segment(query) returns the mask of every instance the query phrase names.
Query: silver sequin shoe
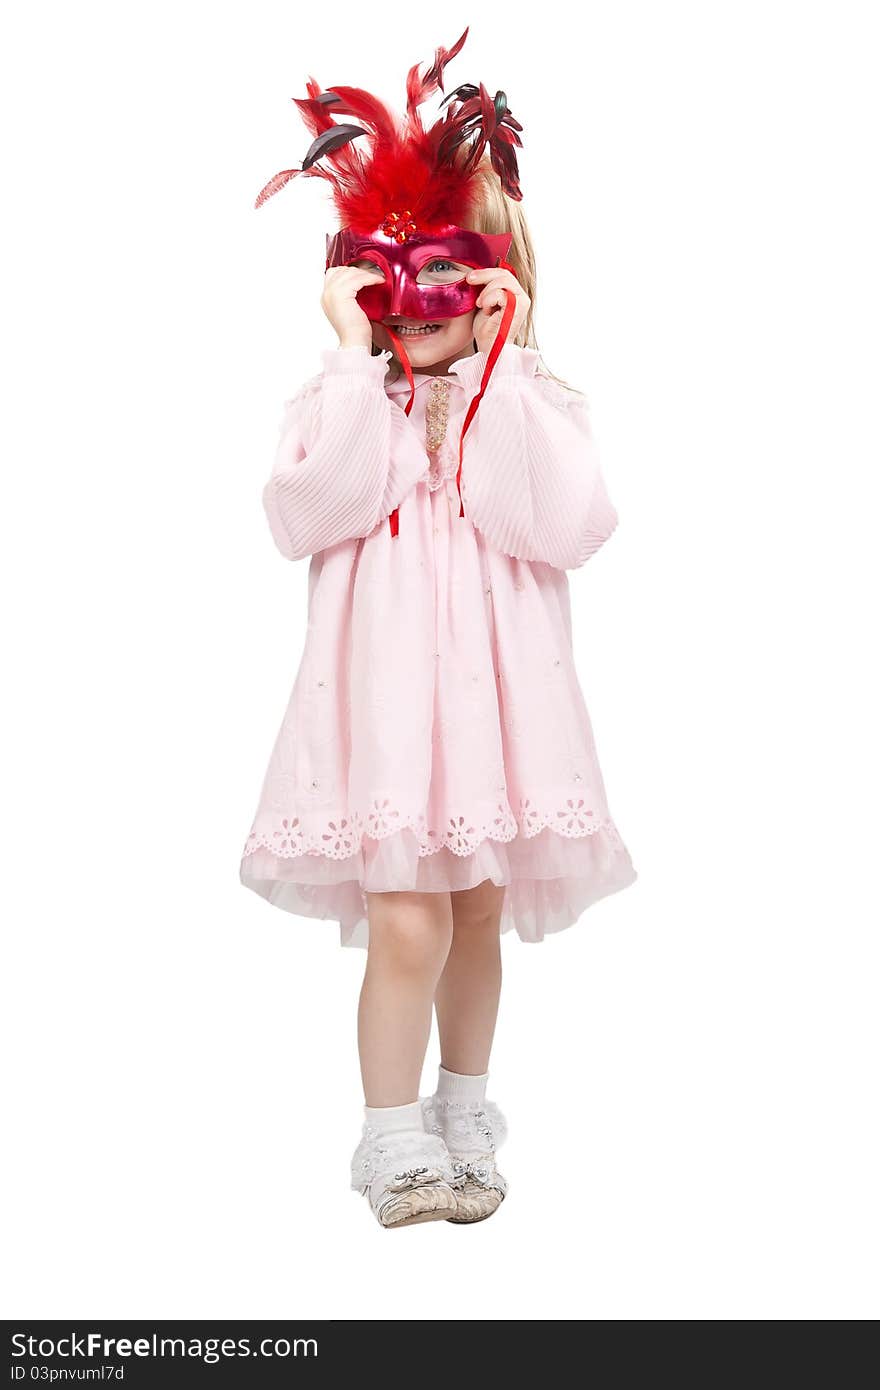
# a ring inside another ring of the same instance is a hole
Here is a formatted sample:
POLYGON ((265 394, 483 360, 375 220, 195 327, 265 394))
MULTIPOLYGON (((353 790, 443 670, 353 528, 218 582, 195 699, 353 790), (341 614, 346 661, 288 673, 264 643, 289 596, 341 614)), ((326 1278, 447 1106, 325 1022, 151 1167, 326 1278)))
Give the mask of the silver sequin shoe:
POLYGON ((456 1198, 456 1211, 446 1219, 459 1224, 468 1224, 486 1219, 496 1212, 508 1191, 507 1181, 496 1169, 495 1151, 507 1137, 507 1121, 494 1102, 486 1101, 480 1104, 442 1099, 436 1095, 421 1100, 426 1130, 444 1141, 450 1154, 454 1176, 453 1186, 456 1198))
POLYGON ((409 1132, 381 1134, 365 1123, 361 1140, 352 1158, 351 1187, 368 1197, 373 1214, 385 1228, 395 1228, 429 1221, 452 1219, 457 1209, 457 1197, 452 1185, 457 1179, 446 1145, 437 1134, 409 1132))

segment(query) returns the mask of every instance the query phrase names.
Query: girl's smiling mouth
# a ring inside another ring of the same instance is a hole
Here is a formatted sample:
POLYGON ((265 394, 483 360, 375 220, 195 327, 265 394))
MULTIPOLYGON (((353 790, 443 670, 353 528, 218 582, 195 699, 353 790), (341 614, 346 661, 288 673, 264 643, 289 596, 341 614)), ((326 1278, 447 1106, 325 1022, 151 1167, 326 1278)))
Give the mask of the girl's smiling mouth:
POLYGON ((441 330, 443 325, 439 323, 417 323, 411 320, 394 322, 386 320, 385 326, 391 328, 399 335, 409 337, 422 336, 427 337, 441 330))

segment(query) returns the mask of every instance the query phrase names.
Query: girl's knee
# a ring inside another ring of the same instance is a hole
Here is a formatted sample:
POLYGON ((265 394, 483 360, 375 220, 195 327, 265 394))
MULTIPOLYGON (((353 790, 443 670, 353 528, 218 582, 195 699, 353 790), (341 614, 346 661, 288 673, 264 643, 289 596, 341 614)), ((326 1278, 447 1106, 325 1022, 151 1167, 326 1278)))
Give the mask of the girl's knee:
POLYGON ((370 902, 369 925, 371 951, 382 953, 383 959, 391 961, 396 969, 410 973, 440 975, 452 944, 453 921, 448 894, 398 893, 368 894, 370 902))
POLYGON ((457 938, 461 936, 478 937, 482 940, 493 938, 500 933, 500 923, 505 893, 505 886, 497 886, 489 879, 474 888, 452 894, 452 905, 454 928, 457 938))

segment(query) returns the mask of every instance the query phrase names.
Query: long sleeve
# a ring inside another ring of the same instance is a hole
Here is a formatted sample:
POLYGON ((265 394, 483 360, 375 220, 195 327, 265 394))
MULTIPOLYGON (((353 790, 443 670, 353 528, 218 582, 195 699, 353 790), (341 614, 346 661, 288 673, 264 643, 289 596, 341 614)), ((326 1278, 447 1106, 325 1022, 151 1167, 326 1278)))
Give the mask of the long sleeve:
MULTIPOLYGON (((507 342, 502 349, 484 395, 464 438, 462 490, 465 511, 472 523, 498 551, 525 560, 547 562, 559 568, 577 568, 596 552, 617 526, 618 516, 606 490, 586 400, 537 372, 539 353, 507 342)), ((471 398, 477 392, 487 354, 478 352, 451 365, 471 398)))
POLYGON ((426 470, 427 459, 403 409, 385 393, 384 383, 390 352, 372 356, 366 347, 327 349, 322 354, 324 371, 286 403, 272 472, 263 492, 263 503, 275 543, 286 558, 298 560, 348 539, 366 536, 395 509, 426 470))

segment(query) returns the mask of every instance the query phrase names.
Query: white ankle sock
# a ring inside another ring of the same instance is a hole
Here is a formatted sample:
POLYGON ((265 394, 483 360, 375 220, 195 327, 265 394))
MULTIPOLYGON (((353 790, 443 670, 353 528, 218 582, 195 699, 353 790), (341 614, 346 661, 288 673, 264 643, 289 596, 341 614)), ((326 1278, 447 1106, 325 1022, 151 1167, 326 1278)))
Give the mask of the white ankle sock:
POLYGON ((416 1101, 408 1104, 391 1107, 374 1107, 364 1106, 365 1121, 380 1134, 386 1134, 416 1130, 424 1133, 424 1118, 420 1102, 416 1101))
POLYGON ((460 1074, 449 1071, 441 1065, 439 1069, 438 1081, 436 1094, 442 1099, 459 1102, 472 1102, 478 1106, 484 1102, 489 1073, 478 1075, 460 1074))

